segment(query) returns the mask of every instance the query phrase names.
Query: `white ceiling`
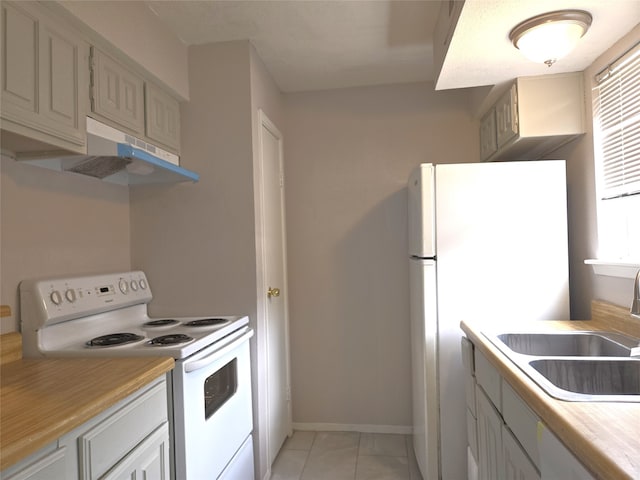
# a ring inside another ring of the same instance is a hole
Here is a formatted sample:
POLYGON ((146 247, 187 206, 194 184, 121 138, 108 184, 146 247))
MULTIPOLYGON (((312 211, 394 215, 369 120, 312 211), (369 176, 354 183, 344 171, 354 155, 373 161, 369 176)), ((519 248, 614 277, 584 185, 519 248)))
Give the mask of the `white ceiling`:
MULTIPOLYGON (((176 35, 189 45, 247 39, 251 41, 282 92, 306 91, 369 85, 435 80, 432 37, 441 2, 432 0, 269 0, 179 1, 151 0, 145 2, 176 35)), ((456 88, 498 84, 518 76, 583 70, 611 45, 640 22, 640 0, 467 0, 465 4, 441 74, 438 79, 437 89, 456 88), (593 16, 593 25, 573 54, 550 68, 528 62, 509 44, 508 33, 519 22, 537 14, 561 8, 576 8, 588 10, 593 16)))
POLYGON ((517 76, 523 76, 582 71, 619 39, 640 23, 640 0, 468 0, 464 6, 440 76, 437 81, 437 90, 482 85, 495 85, 512 79, 517 76), (508 37, 512 28, 523 21, 534 16, 559 9, 576 9, 589 11, 593 18, 591 27, 570 55, 558 61, 550 67, 527 60, 513 46, 508 37))

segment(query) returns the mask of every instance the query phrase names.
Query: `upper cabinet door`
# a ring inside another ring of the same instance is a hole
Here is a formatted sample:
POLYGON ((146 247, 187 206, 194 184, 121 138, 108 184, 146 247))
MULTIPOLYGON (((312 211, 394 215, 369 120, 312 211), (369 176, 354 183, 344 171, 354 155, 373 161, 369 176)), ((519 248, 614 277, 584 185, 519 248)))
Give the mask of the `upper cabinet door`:
POLYGON ((481 121, 480 130, 480 158, 484 161, 497 151, 496 130, 496 111, 493 107, 481 121))
POLYGON ((502 147, 510 140, 518 134, 518 122, 517 99, 517 88, 515 84, 500 98, 495 107, 496 113, 496 126, 497 144, 498 148, 502 147))
POLYGON ((39 38, 41 55, 40 62, 40 96, 41 100, 40 109, 41 114, 52 127, 62 132, 71 139, 78 137, 78 131, 82 132, 80 138, 86 138, 86 113, 88 85, 88 46, 79 39, 69 33, 69 29, 47 23, 42 25, 39 38))
POLYGON ((175 152, 179 152, 180 142, 180 127, 179 102, 175 99, 149 82, 145 82, 145 104, 146 134, 148 138, 169 149, 175 152))
POLYGON ((33 13, 20 7, 4 2, 2 6, 2 45, 2 69, 4 73, 2 80, 2 117, 24 116, 26 112, 37 115, 38 97, 38 37, 39 21, 33 13))
POLYGON ((92 90, 91 94, 92 112, 122 127, 135 135, 144 135, 144 113, 143 80, 119 63, 92 46, 91 51, 91 69, 92 90))
POLYGON ((4 73, 2 80, 2 107, 3 129, 34 138, 51 145, 81 152, 86 140, 86 125, 88 45, 69 28, 53 18, 43 9, 31 3, 14 3, 4 1, 2 5, 2 69, 4 73))

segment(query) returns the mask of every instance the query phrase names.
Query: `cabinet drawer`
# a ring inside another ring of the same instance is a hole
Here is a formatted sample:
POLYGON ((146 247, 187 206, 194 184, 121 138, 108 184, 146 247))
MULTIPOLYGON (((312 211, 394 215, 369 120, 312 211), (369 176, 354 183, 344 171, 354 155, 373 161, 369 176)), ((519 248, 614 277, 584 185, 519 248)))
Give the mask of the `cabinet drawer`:
POLYGON ((501 389, 501 378, 498 372, 480 351, 476 348, 474 352, 475 364, 475 374, 477 382, 482 388, 499 412, 502 412, 501 389))
POLYGON ((11 468, 7 471, 2 472, 1 478, 8 480, 46 480, 68 478, 68 473, 66 468, 67 458, 66 446, 62 446, 49 453, 41 455, 40 457, 26 460, 20 463, 15 467, 16 472, 12 474, 8 473, 15 468, 11 468))
POLYGON ((539 426, 540 432, 539 445, 541 462, 540 463, 540 471, 542 480, 568 479, 591 480, 596 480, 585 467, 581 463, 547 427, 542 422, 539 426))
POLYGON ((512 434, 509 428, 503 424, 502 436, 503 446, 504 480, 540 480, 540 475, 538 471, 512 434))
POLYGON ((503 381, 502 386, 503 417, 506 423, 535 465, 540 469, 540 460, 537 439, 537 428, 538 418, 525 403, 507 383, 503 381))
POLYGON ((94 427, 79 436, 78 440, 82 469, 81 478, 85 480, 99 478, 103 475, 163 423, 167 421, 167 403, 166 382, 160 382, 142 393, 94 427))

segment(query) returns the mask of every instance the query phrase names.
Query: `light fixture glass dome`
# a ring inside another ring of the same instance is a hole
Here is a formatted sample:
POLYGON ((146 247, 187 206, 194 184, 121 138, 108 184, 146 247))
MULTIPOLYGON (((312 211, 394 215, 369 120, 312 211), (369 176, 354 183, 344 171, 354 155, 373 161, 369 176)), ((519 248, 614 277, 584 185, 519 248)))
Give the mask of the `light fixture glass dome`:
POLYGON ((576 10, 564 10, 544 14, 529 19, 516 26, 511 32, 509 37, 512 42, 526 57, 535 62, 544 63, 550 66, 559 59, 567 55, 575 46, 579 40, 586 32, 591 24, 592 18, 588 12, 576 10))

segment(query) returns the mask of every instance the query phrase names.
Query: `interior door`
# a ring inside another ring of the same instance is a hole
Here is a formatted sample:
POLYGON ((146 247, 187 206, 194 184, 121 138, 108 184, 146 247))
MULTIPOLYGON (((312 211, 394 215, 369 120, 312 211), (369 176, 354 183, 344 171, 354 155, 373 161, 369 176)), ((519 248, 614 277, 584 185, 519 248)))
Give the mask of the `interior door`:
POLYGON ((287 435, 291 433, 291 421, 288 330, 288 294, 286 276, 286 261, 284 187, 282 143, 282 136, 273 123, 260 110, 260 158, 262 178, 262 206, 261 210, 263 247, 262 252, 262 282, 258 282, 265 302, 263 311, 265 315, 265 349, 267 368, 266 390, 267 422, 267 445, 268 465, 272 464, 287 435))

